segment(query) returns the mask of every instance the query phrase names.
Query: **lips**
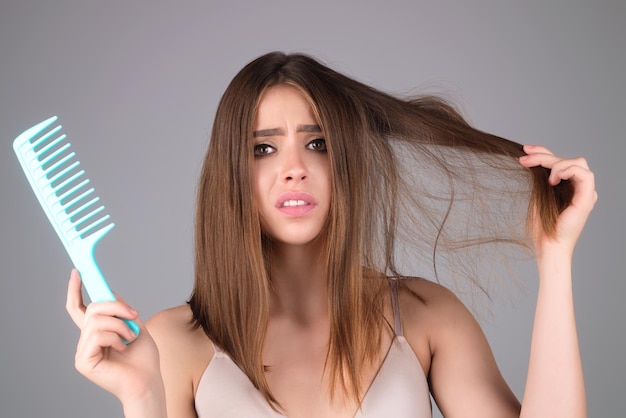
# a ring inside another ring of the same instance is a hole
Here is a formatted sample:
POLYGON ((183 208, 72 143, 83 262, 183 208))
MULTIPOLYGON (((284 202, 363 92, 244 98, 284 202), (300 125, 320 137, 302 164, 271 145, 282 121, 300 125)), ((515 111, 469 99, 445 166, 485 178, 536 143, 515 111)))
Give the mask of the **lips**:
POLYGON ((276 202, 275 207, 283 214, 290 217, 299 217, 304 216, 313 210, 318 205, 314 197, 307 193, 301 192, 287 192, 280 195, 276 202))

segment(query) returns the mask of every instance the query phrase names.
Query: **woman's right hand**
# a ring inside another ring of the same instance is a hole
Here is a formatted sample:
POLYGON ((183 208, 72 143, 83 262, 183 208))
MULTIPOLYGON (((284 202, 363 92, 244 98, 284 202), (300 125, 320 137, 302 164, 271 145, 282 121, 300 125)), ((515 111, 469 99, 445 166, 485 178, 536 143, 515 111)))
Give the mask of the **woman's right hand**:
POLYGON ((94 383, 115 395, 125 407, 134 407, 143 403, 153 406, 164 404, 163 384, 160 372, 158 349, 154 341, 134 310, 123 301, 91 303, 86 307, 83 301, 81 289, 81 279, 79 274, 74 268, 69 279, 66 307, 71 318, 81 331, 75 358, 75 366, 78 371, 94 383), (120 318, 135 320, 140 327, 139 337, 135 335, 120 318), (132 342, 127 345, 121 339, 132 342))

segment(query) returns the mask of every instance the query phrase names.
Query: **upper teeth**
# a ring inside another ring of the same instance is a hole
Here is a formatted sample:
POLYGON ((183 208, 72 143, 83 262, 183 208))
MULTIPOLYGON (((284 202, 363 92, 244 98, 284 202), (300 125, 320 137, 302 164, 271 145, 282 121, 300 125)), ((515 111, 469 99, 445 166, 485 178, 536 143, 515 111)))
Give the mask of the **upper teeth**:
POLYGON ((306 202, 303 200, 288 200, 283 203, 284 208, 285 207, 300 206, 306 205, 306 202))

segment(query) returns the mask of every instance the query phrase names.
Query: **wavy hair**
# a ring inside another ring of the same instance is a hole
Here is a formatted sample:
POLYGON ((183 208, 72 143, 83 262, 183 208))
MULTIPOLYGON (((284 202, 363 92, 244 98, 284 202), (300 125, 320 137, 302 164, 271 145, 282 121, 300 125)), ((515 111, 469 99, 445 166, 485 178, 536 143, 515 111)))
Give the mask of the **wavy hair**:
POLYGON ((193 326, 201 327, 211 340, 231 357, 274 408, 280 407, 267 384, 262 356, 272 287, 268 264, 272 262, 269 242, 261 229, 253 192, 253 121, 262 93, 272 85, 287 84, 297 87, 308 97, 326 137, 331 169, 331 205, 324 235, 324 260, 328 285, 330 332, 326 366, 331 380, 331 395, 338 386, 360 402, 362 398, 360 370, 379 355, 381 347, 380 335, 386 324, 383 313, 386 281, 372 278, 402 275, 397 258, 404 251, 430 261, 436 279, 441 264, 465 267, 468 279, 482 289, 485 285, 466 267, 477 264, 473 249, 497 246, 508 243, 529 246, 529 232, 523 222, 539 226, 550 235, 554 231, 557 215, 569 202, 573 190, 567 181, 554 188, 548 185, 546 168, 523 169, 516 160, 524 153, 520 144, 472 128, 452 105, 436 96, 394 97, 333 70, 307 55, 272 52, 251 61, 234 77, 219 103, 200 179, 197 199, 194 288, 189 302, 193 315, 193 326), (512 213, 523 213, 522 222, 512 213), (461 254, 460 260, 448 255, 461 254))

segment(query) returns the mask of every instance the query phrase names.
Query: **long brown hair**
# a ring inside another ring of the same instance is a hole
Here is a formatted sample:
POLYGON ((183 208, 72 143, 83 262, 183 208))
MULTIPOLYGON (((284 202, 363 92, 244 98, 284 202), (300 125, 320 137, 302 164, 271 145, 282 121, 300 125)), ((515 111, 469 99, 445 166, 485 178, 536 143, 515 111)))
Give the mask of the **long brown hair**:
POLYGON ((520 144, 472 128, 450 104, 435 96, 396 98, 341 74, 305 55, 273 52, 255 59, 238 73, 227 88, 218 107, 198 189, 196 231, 195 284, 190 301, 194 325, 203 329, 212 341, 231 357, 274 408, 278 405, 266 381, 262 356, 271 290, 268 243, 261 230, 254 200, 252 176, 253 152, 252 135, 255 112, 262 93, 267 87, 283 83, 299 87, 311 101, 327 140, 332 178, 332 200, 325 234, 324 262, 327 271, 330 330, 327 364, 331 379, 331 394, 337 384, 360 401, 362 384, 359 372, 380 353, 380 334, 385 325, 381 281, 371 279, 372 275, 401 275, 396 260, 401 237, 428 253, 436 270, 438 254, 493 243, 527 244, 525 227, 505 219, 505 228, 493 228, 494 215, 484 203, 485 196, 523 195, 535 223, 540 218, 541 228, 551 235, 558 214, 569 202, 572 188, 565 182, 555 188, 547 185, 548 171, 542 168, 524 169, 516 161, 524 153, 520 144), (463 222, 480 217, 471 233, 463 222), (454 221, 460 212, 467 214, 460 223, 454 221), (522 194, 526 185, 530 194, 522 194))

